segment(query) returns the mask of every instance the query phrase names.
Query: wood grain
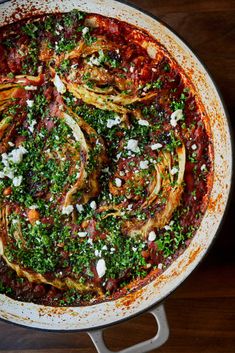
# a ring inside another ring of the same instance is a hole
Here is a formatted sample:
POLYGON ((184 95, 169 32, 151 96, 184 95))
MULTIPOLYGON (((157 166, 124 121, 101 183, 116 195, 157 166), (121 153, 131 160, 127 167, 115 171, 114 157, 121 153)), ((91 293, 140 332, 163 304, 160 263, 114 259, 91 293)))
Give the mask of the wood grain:
MULTIPOLYGON (((218 238, 210 253, 204 261, 185 283, 176 290, 166 301, 166 309, 171 331, 169 340, 163 347, 153 352, 164 353, 235 353, 235 215, 235 196, 233 193, 230 208, 218 238)), ((185 39, 207 66, 222 93, 230 114, 234 131, 235 125, 235 0, 156 0, 134 0, 133 3, 157 16, 169 25, 185 39)), ((0 353, 93 353, 95 350, 88 336, 84 333, 57 333, 45 332, 23 328, 1 321, 0 326, 0 353)), ((115 351, 152 336, 156 330, 156 326, 152 317, 147 314, 106 330, 105 337, 108 345, 115 351)))

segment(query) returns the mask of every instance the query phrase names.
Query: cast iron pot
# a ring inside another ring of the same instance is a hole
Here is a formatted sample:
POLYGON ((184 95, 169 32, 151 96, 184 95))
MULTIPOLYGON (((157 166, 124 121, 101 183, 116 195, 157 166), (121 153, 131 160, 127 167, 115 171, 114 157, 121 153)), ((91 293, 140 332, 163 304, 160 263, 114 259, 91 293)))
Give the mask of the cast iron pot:
POLYGON ((169 332, 162 301, 186 279, 199 263, 210 247, 221 223, 229 197, 232 177, 232 155, 231 136, 228 121, 224 107, 215 85, 207 71, 198 58, 178 36, 157 19, 127 4, 111 0, 63 0, 59 1, 51 0, 14 0, 10 1, 0 0, 0 26, 27 17, 31 14, 35 15, 50 12, 66 12, 75 8, 88 12, 92 12, 120 19, 146 30, 167 48, 170 53, 184 69, 185 73, 190 77, 204 106, 209 118, 209 122, 214 146, 214 175, 213 184, 208 206, 200 227, 189 246, 185 251, 163 274, 147 285, 133 293, 119 299, 89 306, 81 307, 58 308, 20 302, 11 299, 4 295, 0 295, 0 318, 18 324, 34 328, 49 330, 69 331, 76 330, 84 330, 88 332, 96 346, 98 352, 102 353, 111 352, 106 347, 102 337, 103 328, 147 311, 154 315, 158 323, 158 332, 154 338, 131 347, 122 351, 122 353, 142 353, 158 347, 167 340, 169 332))

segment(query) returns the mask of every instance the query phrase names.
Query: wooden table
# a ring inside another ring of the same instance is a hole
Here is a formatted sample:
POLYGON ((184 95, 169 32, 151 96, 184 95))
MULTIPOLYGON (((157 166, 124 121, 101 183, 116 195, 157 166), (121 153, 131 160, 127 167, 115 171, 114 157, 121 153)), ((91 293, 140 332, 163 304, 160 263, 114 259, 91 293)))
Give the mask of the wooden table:
MULTIPOLYGON (((169 340, 163 347, 153 352, 164 353, 235 353, 235 195, 233 194, 231 205, 223 226, 215 245, 203 263, 189 278, 166 302, 166 309, 171 331, 169 340)), ((207 66, 221 90, 229 111, 234 129, 235 126, 235 0, 136 0, 132 3, 156 15, 167 23, 187 41, 207 66)), ((0 352, 37 353, 90 353, 95 351, 90 340, 86 334, 69 333, 65 334, 49 333, 18 327, 8 323, 0 322, 0 352)), ((117 350, 152 336, 156 329, 154 321, 151 316, 143 315, 138 318, 107 330, 106 335, 107 342, 113 350, 117 350)))

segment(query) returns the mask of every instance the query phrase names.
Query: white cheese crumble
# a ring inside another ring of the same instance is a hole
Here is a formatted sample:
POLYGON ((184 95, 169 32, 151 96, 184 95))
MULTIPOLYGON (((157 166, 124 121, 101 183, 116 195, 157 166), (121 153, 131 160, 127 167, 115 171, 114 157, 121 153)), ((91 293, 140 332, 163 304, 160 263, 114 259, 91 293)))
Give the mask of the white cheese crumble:
POLYGON ((97 263, 96 266, 96 270, 99 278, 102 278, 105 274, 107 269, 106 266, 105 261, 104 259, 100 259, 97 263))
POLYGON ((8 143, 8 145, 11 147, 15 146, 13 145, 15 144, 10 141, 8 143))
POLYGON ((89 28, 88 27, 84 27, 82 30, 82 35, 84 36, 89 32, 89 28))
POLYGON ((167 225, 163 227, 165 228, 163 229, 167 230, 171 230, 171 227, 168 225, 167 225))
POLYGON ((60 94, 62 94, 66 92, 66 88, 64 84, 61 80, 58 74, 56 74, 54 78, 53 82, 57 90, 60 94))
POLYGON ((119 116, 118 115, 113 119, 108 119, 107 122, 107 127, 110 128, 111 128, 116 125, 120 124, 121 120, 119 116))
POLYGON ((28 129, 32 134, 34 131, 34 127, 37 123, 37 122, 34 118, 29 125, 28 129))
POLYGON ((149 126, 149 122, 147 120, 141 119, 139 121, 138 119, 138 124, 142 126, 149 126))
POLYGON ((24 89, 27 90, 36 90, 39 88, 37 86, 29 85, 30 86, 25 86, 24 89))
POLYGON ((34 204, 30 206, 29 205, 29 209, 33 209, 31 210, 36 209, 38 208, 38 205, 34 204))
POLYGON ((122 183, 122 180, 119 178, 115 178, 115 184, 117 187, 121 187, 122 183))
POLYGON ((102 250, 108 250, 107 245, 104 245, 102 248, 102 250))
POLYGON ((92 246, 93 246, 93 242, 92 238, 89 238, 87 241, 87 243, 91 245, 92 246))
POLYGON ((171 114, 170 120, 170 124, 174 127, 176 127, 178 121, 183 119, 183 113, 182 109, 177 109, 176 111, 171 114))
POLYGON ((156 238, 156 233, 154 231, 150 231, 149 235, 148 236, 148 241, 154 241, 156 238))
POLYGON ((99 58, 98 58, 93 55, 88 59, 90 60, 86 63, 89 65, 92 66, 96 65, 94 66, 100 66, 100 62, 99 58))
POLYGON ((149 165, 149 161, 147 160, 143 161, 140 161, 139 168, 142 169, 148 169, 149 165))
POLYGON ((132 139, 128 140, 128 142, 126 148, 127 149, 135 153, 138 153, 140 150, 138 146, 138 140, 132 139))
POLYGON ((81 238, 85 237, 89 234, 86 232, 78 232, 78 236, 81 238))
POLYGON ((67 206, 62 208, 62 214, 69 215, 72 213, 74 208, 73 205, 69 205, 67 206))
POLYGON ((158 264, 158 269, 162 270, 161 269, 163 268, 163 264, 161 263, 158 264))
POLYGON ((8 158, 8 160, 14 162, 12 163, 18 164, 22 161, 23 157, 23 155, 27 153, 28 152, 23 146, 19 146, 18 148, 12 150, 9 154, 5 156, 4 154, 4 156, 2 155, 3 160, 8 158), (7 158, 4 158, 5 157, 7 158))
POLYGON ((23 177, 21 176, 17 176, 19 177, 14 177, 13 180, 13 185, 16 187, 20 186, 22 182, 23 177))
POLYGON ((170 172, 172 176, 173 175, 174 175, 178 173, 178 168, 177 167, 173 167, 170 172))
POLYGON ((206 169, 206 165, 204 163, 201 167, 201 171, 205 171, 206 169))
POLYGON ((95 248, 95 252, 94 253, 96 257, 101 257, 101 251, 96 249, 95 248))
POLYGON ((156 150, 162 148, 163 145, 161 143, 158 143, 151 145, 151 149, 154 150, 156 150))
POLYGON ((192 150, 196 150, 197 149, 197 145, 195 144, 194 144, 191 146, 192 150))
POLYGON ((95 201, 91 201, 90 206, 94 211, 97 207, 97 205, 95 201))
POLYGON ((127 208, 128 211, 131 211, 133 207, 133 204, 129 204, 127 208))
POLYGON ((83 211, 84 209, 83 205, 81 204, 76 204, 76 208, 79 213, 83 211))
POLYGON ((30 99, 26 100, 27 106, 31 108, 33 106, 34 102, 33 100, 28 100, 30 99))

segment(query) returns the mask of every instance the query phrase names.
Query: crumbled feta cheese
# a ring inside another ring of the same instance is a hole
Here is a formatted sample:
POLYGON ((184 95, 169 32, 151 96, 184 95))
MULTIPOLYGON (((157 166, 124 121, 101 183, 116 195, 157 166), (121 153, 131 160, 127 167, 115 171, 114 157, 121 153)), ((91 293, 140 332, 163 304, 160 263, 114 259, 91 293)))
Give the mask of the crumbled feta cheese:
POLYGON ((29 125, 28 129, 32 134, 34 131, 34 127, 37 123, 37 121, 33 119, 29 125))
POLYGON ((82 30, 82 34, 84 37, 86 33, 87 34, 89 31, 89 27, 84 27, 82 30))
POLYGON ((56 74, 54 78, 53 82, 57 90, 60 94, 62 94, 66 92, 66 88, 64 84, 61 80, 58 74, 56 74))
POLYGON ((34 103, 34 101, 32 100, 26 100, 26 102, 28 106, 28 107, 32 107, 34 103))
POLYGON ((154 231, 150 231, 149 235, 148 236, 148 241, 154 241, 156 238, 156 233, 154 231))
POLYGON ((138 140, 132 139, 128 140, 128 142, 126 148, 127 149, 135 153, 138 153, 140 150, 138 146, 138 140))
POLYGON ((96 266, 96 270, 99 278, 102 278, 105 274, 107 269, 106 266, 105 261, 104 259, 100 259, 97 263, 96 266))
POLYGON ((182 109, 177 109, 176 111, 171 114, 170 120, 170 124, 174 127, 176 127, 178 121, 183 119, 183 113, 182 109))
POLYGON ((111 249, 110 247, 110 252, 111 254, 115 252, 116 250, 113 246, 111 249))
POLYGON ((62 214, 68 215, 72 213, 74 209, 73 205, 69 205, 67 206, 62 208, 62 214))
POLYGON ((36 222, 36 225, 38 225, 42 223, 38 220, 36 220, 35 224, 36 222))
POLYGON ((38 205, 34 204, 30 206, 29 205, 29 209, 37 209, 38 207, 38 205))
POLYGON ((5 171, 4 172, 5 176, 9 178, 9 179, 13 179, 14 177, 14 173, 11 169, 7 168, 3 170, 5 171))
POLYGON ((131 66, 129 71, 132 73, 134 72, 134 66, 131 66))
POLYGON ((173 167, 170 172, 172 176, 173 175, 174 175, 178 173, 178 168, 177 167, 173 167))
POLYGON ((206 165, 204 163, 201 167, 201 171, 205 171, 206 169, 206 165))
POLYGON ((78 232, 78 236, 82 238, 87 236, 89 234, 86 232, 78 232))
POLYGON ((162 148, 163 145, 161 143, 158 143, 151 145, 151 149, 154 150, 156 150, 162 148))
POLYGON ((91 245, 92 246, 93 245, 93 241, 92 238, 89 238, 87 241, 87 243, 91 245))
POLYGON ((139 169, 148 169, 149 165, 149 161, 147 160, 143 161, 140 161, 139 167, 141 168, 139 169))
POLYGON ((96 249, 95 248, 95 252, 94 253, 96 257, 101 257, 101 251, 96 249))
POLYGON ((84 209, 83 205, 81 204, 76 204, 76 208, 78 212, 82 212, 84 209))
POLYGON ((14 177, 13 180, 13 185, 16 187, 20 186, 22 182, 23 177, 21 176, 17 176, 19 177, 14 177))
POLYGON ((162 270, 161 269, 163 268, 163 264, 161 263, 158 264, 158 269, 162 270))
POLYGON ((163 227, 165 228, 163 229, 167 230, 171 230, 171 227, 168 225, 167 225, 163 227))
POLYGON ((115 178, 115 183, 117 187, 121 187, 122 183, 122 180, 119 178, 115 178))
POLYGON ((94 66, 100 66, 100 62, 99 58, 98 58, 93 55, 88 59, 90 60, 86 63, 89 65, 92 66, 96 65, 94 66))
POLYGON ((118 153, 116 157, 117 157, 117 160, 119 160, 122 154, 122 152, 118 153))
POLYGON ((90 206, 94 211, 97 207, 97 205, 95 201, 91 201, 90 206))
POLYGON ((135 252, 137 251, 137 247, 132 247, 132 251, 135 252))
POLYGON ((8 145, 11 147, 15 146, 13 145, 15 144, 10 141, 8 143, 8 145))
POLYGON ((109 167, 105 167, 107 168, 103 168, 102 171, 102 172, 107 173, 109 173, 109 167))
POLYGON ((139 121, 138 119, 138 124, 142 126, 149 126, 149 122, 147 120, 141 119, 139 121))
POLYGON ((114 119, 108 119, 107 122, 107 127, 110 128, 111 128, 116 125, 120 124, 121 120, 119 116, 117 114, 114 119))
POLYGON ((37 86, 29 85, 30 86, 25 86, 24 89, 27 90, 36 90, 39 88, 37 86))
POLYGON ((65 28, 59 24, 58 23, 57 28, 61 31, 65 28))
POLYGON ((8 156, 8 160, 12 161, 13 163, 18 164, 22 161, 23 157, 23 155, 27 153, 27 150, 22 146, 17 147, 19 148, 14 149, 10 152, 8 156))
POLYGON ((121 171, 119 172, 120 176, 124 176, 125 174, 125 172, 123 171, 121 171))
POLYGON ((131 211, 133 207, 133 204, 129 204, 127 208, 128 211, 131 211))
POLYGON ((104 245, 102 248, 102 250, 108 250, 107 245, 104 245))
POLYGON ((191 146, 192 150, 196 150, 197 149, 197 145, 195 144, 194 144, 191 146))

